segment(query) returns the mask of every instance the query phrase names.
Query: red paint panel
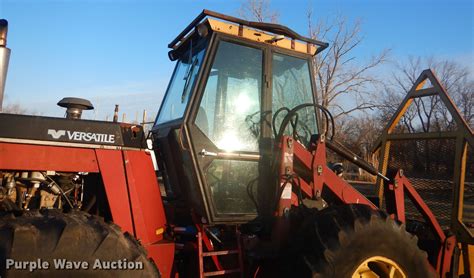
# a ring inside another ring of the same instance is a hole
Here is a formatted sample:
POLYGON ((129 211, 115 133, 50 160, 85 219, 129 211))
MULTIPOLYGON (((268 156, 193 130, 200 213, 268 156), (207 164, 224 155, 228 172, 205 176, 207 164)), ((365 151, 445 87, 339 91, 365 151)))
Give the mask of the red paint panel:
MULTIPOLYGON (((294 157, 303 163, 307 167, 313 171, 313 194, 316 194, 318 190, 320 193, 325 185, 331 191, 343 202, 347 204, 363 204, 368 205, 375 209, 378 208, 372 203, 366 197, 349 184, 335 174, 331 169, 327 167, 326 158, 326 149, 324 141, 319 141, 315 147, 317 148, 312 152, 308 151, 304 146, 297 142, 294 143, 294 157)), ((305 192, 311 189, 306 183, 301 183, 302 188, 305 192)), ((282 150, 285 151, 285 145, 283 144, 282 150)))
POLYGON ((406 222, 405 211, 405 204, 404 185, 401 186, 389 185, 393 187, 394 191, 394 196, 396 211, 397 217, 400 222, 404 223, 406 222))
MULTIPOLYGON (((374 209, 378 208, 362 194, 341 178, 336 175, 327 165, 326 160, 326 149, 324 141, 319 141, 316 146, 312 165, 313 173, 313 183, 315 190, 322 190, 323 186, 325 186, 329 189, 342 201, 347 204, 363 204, 368 205, 374 209), (321 171, 317 171, 319 167, 321 171)), ((306 157, 312 153, 302 147, 297 147, 295 143, 295 157, 306 157)), ((308 161, 308 158, 303 159, 308 161)))
POLYGON ((426 204, 418 193, 413 187, 409 181, 405 176, 401 176, 399 171, 395 177, 395 181, 399 184, 403 185, 405 192, 411 200, 420 213, 424 216, 428 223, 434 230, 441 242, 445 241, 446 237, 439 223, 430 208, 426 204))
POLYGON ((329 168, 325 165, 323 172, 324 182, 326 186, 346 204, 362 204, 367 205, 374 209, 378 209, 373 203, 369 201, 366 197, 345 181, 339 177, 329 168))
POLYGON ((94 149, 76 148, 39 145, 17 144, 11 143, 0 143, 0 169, 19 170, 35 170, 39 171, 50 170, 65 172, 99 172, 94 149))
POLYGON ((292 174, 294 170, 293 169, 294 158, 292 145, 294 140, 287 136, 283 136, 280 146, 280 171, 279 175, 280 179, 280 197, 278 209, 278 215, 283 216, 285 211, 290 209, 291 205, 291 191, 292 189, 291 180, 287 180, 288 178, 288 173, 292 174), (287 190, 287 185, 289 187, 287 190))
MULTIPOLYGON (((318 168, 326 165, 326 151, 325 144, 323 143, 319 143, 314 147, 316 148, 314 152, 313 153, 314 157, 312 161, 313 181, 313 185, 314 189, 313 188, 314 195, 317 195, 318 191, 321 193, 323 189, 324 183, 323 172, 318 172, 318 168)), ((304 153, 304 149, 299 150, 299 148, 297 152, 295 152, 295 156, 300 157, 304 153)))
POLYGON ((296 179, 298 179, 297 184, 301 186, 302 191, 308 196, 312 198, 313 196, 313 192, 311 186, 303 179, 299 177, 296 179))
POLYGON ((148 255, 153 259, 159 270, 163 278, 167 278, 171 277, 171 274, 173 266, 174 258, 175 246, 174 242, 166 241, 161 241, 157 243, 147 246, 148 255))
POLYGON ((97 149, 96 153, 103 181, 113 220, 113 222, 121 227, 125 231, 129 232, 130 234, 134 234, 128 194, 125 173, 123 163, 124 163, 121 151, 115 150, 105 150, 97 149))
POLYGON ((297 206, 299 205, 298 201, 298 197, 293 191, 291 194, 291 205, 293 206, 297 206))
POLYGON ((313 156, 302 144, 295 140, 294 147, 294 149, 295 157, 300 161, 309 169, 311 169, 312 166, 313 156))
POLYGON ((145 247, 162 239, 162 234, 157 234, 156 229, 165 228, 166 220, 160 191, 150 155, 144 151, 123 151, 125 160, 127 178, 132 206, 132 210, 136 233, 136 237, 141 240, 145 247))
POLYGON ((441 267, 441 277, 448 277, 448 273, 450 272, 451 268, 451 264, 454 253, 454 250, 457 244, 457 242, 456 237, 453 235, 448 237, 444 243, 443 254, 443 261, 441 267))

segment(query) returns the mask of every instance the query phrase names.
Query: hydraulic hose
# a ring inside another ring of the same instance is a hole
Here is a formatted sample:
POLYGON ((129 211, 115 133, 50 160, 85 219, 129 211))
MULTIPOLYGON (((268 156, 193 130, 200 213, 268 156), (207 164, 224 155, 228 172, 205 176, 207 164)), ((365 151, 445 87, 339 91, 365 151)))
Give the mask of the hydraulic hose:
POLYGON ((346 159, 353 163, 364 170, 373 175, 375 175, 387 181, 391 180, 385 176, 381 173, 373 166, 366 161, 355 154, 344 146, 338 142, 334 140, 328 140, 325 142, 327 147, 341 156, 346 159))
MULTIPOLYGON (((299 105, 289 111, 281 123, 277 138, 278 141, 283 134, 287 126, 290 122, 294 115, 300 110, 304 108, 313 106, 318 108, 325 114, 327 122, 329 119, 331 122, 332 133, 330 139, 326 140, 326 144, 328 148, 345 158, 366 171, 371 174, 379 177, 387 181, 391 180, 385 176, 381 173, 374 167, 366 161, 355 154, 350 150, 344 146, 333 139, 335 132, 334 120, 330 112, 326 108, 322 106, 317 104, 308 103, 299 105)), ((327 130, 324 132, 327 133, 327 130)))

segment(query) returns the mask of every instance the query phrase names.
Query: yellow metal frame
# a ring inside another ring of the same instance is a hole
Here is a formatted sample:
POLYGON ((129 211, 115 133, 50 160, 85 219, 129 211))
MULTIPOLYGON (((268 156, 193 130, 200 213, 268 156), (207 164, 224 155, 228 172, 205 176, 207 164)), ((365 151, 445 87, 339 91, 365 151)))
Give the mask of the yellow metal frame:
MULTIPOLYGON (((379 159, 379 168, 382 173, 386 174, 388 165, 388 156, 390 152, 391 141, 396 140, 439 139, 441 138, 456 139, 453 180, 454 184, 453 193, 453 207, 451 219, 451 229, 454 233, 458 242, 462 243, 461 246, 463 256, 462 259, 465 265, 470 264, 470 268, 474 268, 474 254, 470 253, 474 249, 470 248, 474 242, 474 236, 471 232, 465 225, 462 220, 464 197, 465 176, 468 144, 474 149, 474 141, 473 132, 444 88, 433 72, 429 69, 423 71, 407 94, 381 135, 376 142, 373 153, 378 155, 379 159), (394 134, 393 131, 403 116, 414 99, 426 96, 435 96, 439 97, 450 113, 453 119, 456 123, 456 130, 452 131, 419 133, 402 133, 394 134), (433 86, 429 88, 422 88, 428 79, 433 86)), ((384 187, 383 181, 378 178, 377 183, 379 187, 379 206, 382 207, 384 187)))

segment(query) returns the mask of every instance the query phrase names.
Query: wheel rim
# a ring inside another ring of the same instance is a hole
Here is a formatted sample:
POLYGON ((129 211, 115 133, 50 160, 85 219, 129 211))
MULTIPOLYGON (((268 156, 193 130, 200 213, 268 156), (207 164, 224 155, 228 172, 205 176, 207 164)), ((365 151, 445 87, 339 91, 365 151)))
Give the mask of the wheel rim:
POLYGON ((407 276, 399 265, 392 260, 382 256, 374 256, 367 259, 359 265, 353 273, 352 278, 406 278, 407 276))

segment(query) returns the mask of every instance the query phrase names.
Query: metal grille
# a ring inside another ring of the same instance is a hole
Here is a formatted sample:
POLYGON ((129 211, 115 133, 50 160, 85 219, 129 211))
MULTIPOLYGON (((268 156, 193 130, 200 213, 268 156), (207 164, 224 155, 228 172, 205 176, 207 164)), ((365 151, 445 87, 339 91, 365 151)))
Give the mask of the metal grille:
MULTIPOLYGON (((391 142, 388 164, 388 169, 391 170, 403 169, 405 174, 409 179, 414 187, 433 212, 443 229, 449 228, 451 219, 453 192, 453 188, 454 160, 456 143, 454 139, 426 139, 424 140, 403 140, 391 142)), ((406 215, 408 219, 424 221, 421 215, 410 201, 406 199, 406 215)))
MULTIPOLYGON (((379 170, 385 171, 402 168, 421 197, 428 205, 444 229, 452 227, 460 242, 472 244, 474 240, 473 236, 474 224, 474 183, 473 179, 474 171, 472 150, 466 155, 463 143, 471 144, 470 148, 474 147, 472 131, 463 119, 453 101, 430 69, 423 71, 411 88, 393 116, 392 116, 380 137, 376 142, 374 151, 378 151, 379 157, 379 170), (460 175, 465 175, 465 180, 457 180, 460 175), (461 219, 465 225, 460 225, 457 218, 461 219), (464 197, 459 201, 459 197, 464 193, 464 197), (431 86, 427 88, 428 80, 431 86)), ((406 205, 406 213, 408 218, 420 220, 420 216, 409 201, 406 205)), ((379 196, 382 197, 383 183, 378 181, 379 189, 379 196)))
POLYGON ((465 178, 463 200, 464 200, 463 207, 462 220, 463 222, 469 230, 471 234, 474 234, 474 155, 472 146, 468 145, 467 150, 467 158, 466 165, 465 178))

